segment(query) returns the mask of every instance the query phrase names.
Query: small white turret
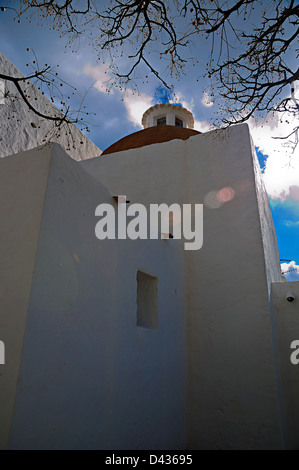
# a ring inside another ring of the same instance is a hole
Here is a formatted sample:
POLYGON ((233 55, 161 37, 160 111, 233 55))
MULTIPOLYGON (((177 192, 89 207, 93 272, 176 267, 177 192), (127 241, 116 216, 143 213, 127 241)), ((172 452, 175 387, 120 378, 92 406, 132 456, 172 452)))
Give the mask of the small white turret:
POLYGON ((167 103, 158 104, 148 109, 143 115, 142 120, 142 124, 144 129, 155 126, 160 125, 168 125, 189 128, 193 129, 194 125, 194 121, 192 113, 186 109, 178 105, 167 103))

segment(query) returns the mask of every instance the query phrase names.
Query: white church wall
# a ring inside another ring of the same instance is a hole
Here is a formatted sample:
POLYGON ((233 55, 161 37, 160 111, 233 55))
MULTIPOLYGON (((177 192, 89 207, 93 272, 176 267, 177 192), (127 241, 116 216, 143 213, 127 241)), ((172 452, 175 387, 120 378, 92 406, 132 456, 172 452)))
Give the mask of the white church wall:
MULTIPOLYGON (((274 237, 268 237, 267 232, 274 234, 273 222, 266 206, 266 197, 262 186, 256 185, 252 158, 250 138, 247 124, 232 128, 218 139, 211 133, 194 136, 185 141, 176 140, 107 155, 80 163, 90 173, 104 183, 111 192, 119 191, 131 200, 145 204, 156 203, 204 203, 204 228, 203 247, 198 251, 185 252, 185 269, 187 340, 187 448, 278 448, 282 446, 280 430, 277 389, 274 364, 266 270, 269 264, 265 257, 272 255, 278 257, 277 246, 265 250, 263 244, 274 242, 274 237), (261 230, 259 211, 263 208, 267 216, 267 228, 261 230), (216 194, 221 197, 231 199, 220 204, 216 194), (225 188, 232 189, 218 193, 225 188)), ((272 278, 276 275, 274 267, 272 278)))
POLYGON ((5 158, 0 159, 0 209, 1 217, 0 240, 0 258, 1 262, 0 279, 0 340, 5 344, 5 364, 0 366, 0 450, 7 447, 15 397, 16 384, 20 365, 23 341, 36 251, 42 215, 51 155, 50 146, 38 149, 5 158))
MULTIPOLYGON (((262 237, 257 192, 262 200, 266 198, 259 193, 264 188, 255 186, 255 181, 248 127, 244 125, 231 129, 226 140, 211 142, 211 135, 190 140, 188 151, 190 158, 188 186, 190 197, 205 201, 204 224, 204 244, 197 261, 186 253, 190 270, 189 278, 197 281, 189 291, 189 343, 189 378, 188 391, 189 415, 187 419, 190 423, 188 440, 190 448, 261 449, 282 447, 281 441, 276 380, 274 369, 270 314, 268 300, 265 254, 263 244, 269 241, 262 237), (217 197, 232 198, 219 208, 210 193, 221 190, 217 197), (231 188, 232 192, 222 189, 231 188), (207 423, 203 429, 202 422, 207 423)), ((270 231, 274 230, 269 215, 270 231)))
MULTIPOLYGON (((102 151, 93 143, 74 125, 69 125, 67 136, 64 128, 58 137, 52 121, 42 119, 29 109, 23 100, 18 98, 18 93, 13 83, 8 81, 2 81, 0 84, 0 157, 7 156, 34 148, 44 144, 44 140, 59 143, 74 160, 82 160, 100 155, 102 151), (4 91, 4 99, 1 90, 4 91), (12 103, 11 97, 15 98, 12 103)), ((58 110, 54 106, 33 84, 30 88, 30 93, 31 99, 39 112, 47 115, 56 114, 58 110)), ((16 77, 20 77, 24 75, 0 52, 0 71, 4 74, 16 77)))
POLYGON ((277 372, 279 379, 281 395, 281 408, 285 445, 287 449, 299 450, 299 402, 298 398, 299 382, 299 310, 298 306, 299 298, 299 281, 291 282, 272 282, 272 303, 274 327, 273 332, 277 348, 277 372), (288 298, 293 299, 292 301, 287 300, 288 298))
POLYGON ((182 257, 170 240, 98 240, 95 235, 95 209, 99 203, 112 203, 112 197, 102 185, 85 172, 81 165, 67 157, 59 146, 54 145, 44 211, 38 246, 29 306, 22 360, 9 448, 14 449, 64 448, 141 449, 185 448, 185 337, 184 292, 182 257), (158 279, 158 328, 137 327, 137 271, 144 272, 158 279))
POLYGON ((265 262, 265 268, 266 272, 269 296, 271 291, 271 285, 272 281, 281 281, 281 270, 279 252, 275 228, 273 222, 268 196, 266 191, 259 164, 254 147, 253 142, 251 142, 256 187, 257 200, 258 204, 260 221, 261 233, 263 240, 263 246, 265 262))

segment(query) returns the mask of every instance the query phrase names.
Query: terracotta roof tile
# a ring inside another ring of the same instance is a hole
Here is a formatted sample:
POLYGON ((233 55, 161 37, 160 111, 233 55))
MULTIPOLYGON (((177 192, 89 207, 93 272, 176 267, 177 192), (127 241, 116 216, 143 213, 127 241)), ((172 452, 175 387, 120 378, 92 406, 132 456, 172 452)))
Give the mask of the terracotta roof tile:
POLYGON ((103 155, 121 151, 135 148, 139 148, 144 146, 153 144, 157 143, 166 142, 175 139, 187 140, 190 137, 194 135, 200 134, 200 132, 190 128, 185 128, 177 126, 161 125, 147 128, 124 137, 107 148, 102 154, 103 155))

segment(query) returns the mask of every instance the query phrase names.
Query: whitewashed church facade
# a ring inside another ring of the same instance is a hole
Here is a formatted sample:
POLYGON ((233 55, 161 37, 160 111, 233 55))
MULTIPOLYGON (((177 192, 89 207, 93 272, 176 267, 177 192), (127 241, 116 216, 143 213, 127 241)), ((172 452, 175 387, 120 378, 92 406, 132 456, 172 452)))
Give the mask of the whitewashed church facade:
POLYGON ((5 154, 0 160, 0 208, 1 218, 0 243, 0 339, 5 346, 5 363, 0 365, 0 446, 4 449, 283 449, 299 448, 299 366, 291 363, 291 343, 299 338, 299 282, 282 282, 276 236, 268 201, 247 125, 236 126, 220 134, 216 131, 201 134, 193 130, 193 115, 179 106, 164 104, 148 109, 143 118, 144 130, 126 137, 102 152, 85 139, 86 155, 73 153, 71 158, 63 148, 64 142, 8 150, 9 140, 1 123, 5 154), (97 239, 95 209, 100 204, 111 204, 118 211, 117 197, 125 194, 129 206, 137 202, 148 208, 152 204, 203 204, 203 246, 197 250, 184 250, 184 239, 97 239))

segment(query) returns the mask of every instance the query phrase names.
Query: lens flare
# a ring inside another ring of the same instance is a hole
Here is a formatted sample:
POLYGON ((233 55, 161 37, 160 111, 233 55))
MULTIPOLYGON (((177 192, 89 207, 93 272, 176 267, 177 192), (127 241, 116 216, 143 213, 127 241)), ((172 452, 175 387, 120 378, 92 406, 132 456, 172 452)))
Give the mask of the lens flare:
POLYGON ((216 209, 220 208, 223 204, 230 201, 234 198, 235 194, 235 191, 230 187, 224 187, 218 191, 214 190, 210 191, 205 197, 204 199, 204 203, 208 208, 212 209, 216 209))
POLYGON ((204 199, 204 203, 207 207, 211 209, 215 209, 220 208, 223 204, 224 203, 220 201, 217 196, 217 191, 213 191, 215 190, 211 191, 206 195, 204 199))
POLYGON ((225 187, 223 188, 217 192, 217 198, 219 201, 219 202, 223 203, 231 201, 234 197, 235 195, 235 191, 230 187, 225 187))

